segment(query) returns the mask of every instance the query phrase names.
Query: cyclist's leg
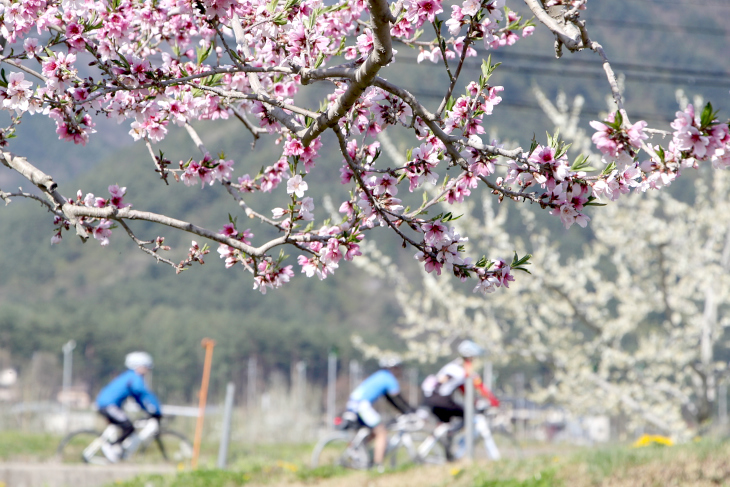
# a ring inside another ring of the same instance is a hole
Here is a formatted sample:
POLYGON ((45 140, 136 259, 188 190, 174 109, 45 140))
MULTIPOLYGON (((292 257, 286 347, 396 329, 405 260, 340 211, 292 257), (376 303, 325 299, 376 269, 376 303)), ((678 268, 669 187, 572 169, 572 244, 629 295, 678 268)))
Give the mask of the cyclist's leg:
POLYGON ((134 426, 124 411, 115 405, 110 405, 99 410, 99 413, 107 419, 110 423, 115 425, 121 430, 119 435, 114 442, 102 444, 102 451, 109 461, 113 463, 117 462, 122 458, 124 454, 122 442, 134 432, 134 426))
POLYGON ((131 421, 125 412, 120 408, 115 405, 110 405, 99 410, 99 413, 103 415, 110 423, 118 426, 121 430, 120 434, 113 444, 121 444, 127 437, 133 433, 134 427, 131 421))
POLYGON ((454 434, 460 429, 463 424, 464 409, 454 401, 453 397, 449 396, 441 396, 435 393, 428 402, 434 415, 441 422, 445 424, 450 424, 445 435, 440 435, 440 439, 444 445, 447 461, 453 460, 451 449, 454 434), (455 423, 451 422, 455 418, 462 420, 455 423))
POLYGON ((483 439, 487 453, 492 460, 498 460, 502 457, 500 453, 490 429, 487 419, 482 413, 476 416, 476 428, 483 439))
POLYGON ((369 401, 359 401, 356 411, 361 422, 372 430, 374 438, 373 443, 374 450, 373 455, 373 462, 379 469, 382 465, 387 445, 387 431, 385 427, 381 422, 381 418, 379 414, 373 407, 369 401))

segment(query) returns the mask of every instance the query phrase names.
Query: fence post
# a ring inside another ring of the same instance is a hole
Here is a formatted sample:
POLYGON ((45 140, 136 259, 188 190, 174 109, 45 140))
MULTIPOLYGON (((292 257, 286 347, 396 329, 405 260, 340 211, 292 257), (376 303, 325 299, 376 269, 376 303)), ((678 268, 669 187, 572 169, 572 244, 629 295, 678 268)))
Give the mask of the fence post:
POLYGON ((725 426, 728 422, 728 415, 727 392, 727 385, 725 382, 721 382, 718 387, 718 409, 719 423, 725 426))
POLYGON ((408 370, 409 392, 409 402, 411 406, 417 407, 419 402, 418 372, 417 367, 413 367, 408 370))
POLYGON ((525 382, 525 374, 521 372, 514 375, 516 398, 516 408, 517 418, 516 423, 517 437, 522 440, 525 436, 526 419, 525 408, 524 390, 525 382))
POLYGON ((226 387, 226 391, 221 439, 219 449, 217 465, 218 469, 223 469, 226 467, 228 451, 230 440, 232 413, 234 401, 235 387, 234 382, 229 382, 226 387))
POLYGON ((326 410, 327 422, 327 428, 332 428, 334 424, 336 401, 336 390, 337 368, 337 354, 333 351, 328 354, 328 373, 327 396, 326 410))
POLYGON ((200 451, 205 412, 212 360, 213 349, 215 345, 215 341, 209 338, 205 338, 201 341, 201 345, 205 348, 205 356, 203 374, 200 393, 198 417, 196 424, 193 453, 191 461, 191 465, 193 469, 197 468, 198 459, 200 451))
POLYGON ((492 390, 493 376, 493 363, 490 361, 485 361, 484 365, 483 378, 483 383, 487 389, 492 390))
POLYGON ((474 385, 472 375, 467 375, 465 382, 464 413, 466 448, 466 456, 470 461, 474 461, 474 421, 475 417, 474 404, 474 385))
POLYGON ((360 365, 358 361, 354 359, 351 359, 349 365, 349 388, 350 392, 354 390, 361 382, 361 372, 360 365))
POLYGON ((248 360, 247 375, 247 398, 246 405, 249 409, 253 408, 256 403, 257 369, 257 360, 255 356, 251 356, 248 360))
POLYGON ((305 395, 306 389, 306 370, 307 366, 305 361, 300 361, 296 363, 297 383, 297 399, 297 410, 301 412, 304 410, 306 403, 306 399, 305 395))

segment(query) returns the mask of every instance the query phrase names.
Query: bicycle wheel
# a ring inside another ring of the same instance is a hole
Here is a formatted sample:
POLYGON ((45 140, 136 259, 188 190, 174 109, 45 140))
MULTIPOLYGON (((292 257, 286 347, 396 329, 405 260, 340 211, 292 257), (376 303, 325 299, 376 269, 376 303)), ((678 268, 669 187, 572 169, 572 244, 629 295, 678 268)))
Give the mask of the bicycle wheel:
POLYGON ((57 449, 57 455, 60 461, 65 462, 82 462, 100 464, 104 464, 108 463, 101 450, 101 446, 103 441, 100 437, 102 433, 96 430, 79 430, 70 433, 61 440, 57 449))
POLYGON ((410 432, 403 434, 394 441, 390 439, 385 454, 385 463, 392 469, 411 463, 425 463, 427 458, 431 459, 433 457, 420 458, 417 449, 418 445, 422 443, 427 438, 427 433, 418 431, 416 432, 410 432))
MULTIPOLYGON (((491 448, 496 448, 499 458, 523 458, 522 449, 514 435, 509 431, 503 428, 498 428, 491 432, 491 436, 493 441, 491 448)), ((455 435, 451 448, 452 456, 455 460, 460 460, 466 456, 466 437, 463 430, 455 435)), ((483 438, 475 432, 474 441, 474 450, 475 458, 481 458, 495 460, 494 455, 494 451, 490 452, 483 438)))
POLYGON ((184 434, 170 430, 162 430, 159 434, 141 447, 134 456, 135 461, 142 463, 162 463, 167 462, 179 464, 186 464, 192 457, 193 447, 184 434))
POLYGON ((411 435, 416 446, 417 447, 418 459, 421 463, 435 465, 441 465, 447 462, 446 448, 443 437, 441 440, 437 440, 434 436, 424 431, 422 432, 416 432, 411 435))
POLYGON ((315 468, 323 466, 340 466, 346 468, 362 470, 369 468, 370 462, 370 457, 368 452, 364 445, 350 446, 352 436, 348 434, 336 434, 325 437, 316 444, 312 454, 311 463, 311 467, 315 468))
POLYGON ((523 458, 523 451, 514 433, 502 426, 498 426, 492 430, 492 434, 499 449, 503 452, 503 456, 510 458, 523 458))

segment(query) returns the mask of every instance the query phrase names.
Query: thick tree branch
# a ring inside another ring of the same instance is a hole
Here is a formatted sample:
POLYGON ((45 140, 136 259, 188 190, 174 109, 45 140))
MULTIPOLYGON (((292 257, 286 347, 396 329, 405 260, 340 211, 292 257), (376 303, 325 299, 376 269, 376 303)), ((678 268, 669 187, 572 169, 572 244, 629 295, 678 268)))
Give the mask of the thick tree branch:
POLYGON ((372 83, 378 72, 392 60, 392 44, 390 32, 390 20, 391 16, 387 0, 368 0, 373 33, 373 49, 363 63, 358 69, 345 92, 331 105, 326 112, 318 116, 302 137, 303 144, 307 146, 328 128, 334 127, 345 114, 349 111, 359 98, 372 83))

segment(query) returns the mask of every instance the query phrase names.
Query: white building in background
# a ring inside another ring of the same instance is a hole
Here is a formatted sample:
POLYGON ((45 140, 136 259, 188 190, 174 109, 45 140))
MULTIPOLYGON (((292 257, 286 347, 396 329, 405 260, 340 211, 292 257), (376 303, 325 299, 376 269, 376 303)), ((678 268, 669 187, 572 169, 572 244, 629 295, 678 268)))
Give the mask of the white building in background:
POLYGON ((17 386, 18 374, 14 368, 7 368, 0 371, 0 402, 8 402, 17 400, 18 396, 17 386))

